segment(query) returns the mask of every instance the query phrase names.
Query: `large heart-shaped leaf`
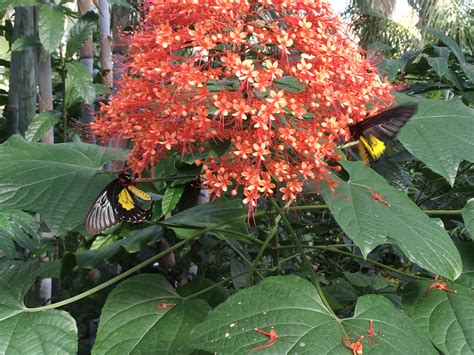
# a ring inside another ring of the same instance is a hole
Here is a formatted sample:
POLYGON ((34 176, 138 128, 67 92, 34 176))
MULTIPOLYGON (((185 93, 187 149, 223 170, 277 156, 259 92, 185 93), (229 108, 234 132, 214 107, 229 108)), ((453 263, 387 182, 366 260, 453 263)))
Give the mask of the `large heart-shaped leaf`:
POLYGON ((26 293, 33 284, 39 268, 37 263, 15 263, 0 263, 0 353, 8 355, 51 354, 77 354, 77 330, 75 321, 67 312, 56 310, 50 310, 35 312, 24 305, 22 301, 26 293))
POLYGON ((350 176, 348 183, 337 178, 339 184, 333 192, 322 186, 321 193, 328 205, 334 217, 343 230, 361 250, 365 257, 377 246, 386 243, 392 243, 398 245, 408 258, 413 262, 435 274, 439 274, 454 279, 458 277, 462 268, 459 254, 453 242, 445 230, 432 220, 421 210, 402 192, 392 187, 379 175, 359 162, 341 162, 350 176), (378 194, 381 200, 376 199, 378 194))
POLYGON ((424 331, 439 350, 445 354, 470 354, 474 353, 474 291, 467 288, 455 282, 448 282, 446 287, 458 291, 455 293, 451 293, 434 288, 427 294, 427 289, 435 280, 431 282, 418 282, 409 284, 404 290, 403 303, 409 315, 420 329, 424 331))
POLYGON ((119 158, 124 153, 116 154, 105 151, 103 147, 81 143, 68 143, 51 145, 27 142, 20 136, 12 136, 8 141, 0 146, 0 209, 22 209, 40 213, 43 220, 54 234, 59 235, 65 232, 82 226, 87 212, 95 198, 102 188, 110 181, 110 177, 104 174, 97 175, 106 161, 119 158))
POLYGON ((16 249, 15 242, 22 247, 32 251, 36 248, 39 238, 38 232, 39 226, 31 215, 22 211, 14 210, 7 211, 0 211, 0 249, 7 258, 14 259, 16 255, 16 249))
POLYGON ((169 284, 162 275, 143 274, 132 278, 122 283, 111 292, 102 311, 96 342, 93 349, 93 354, 142 354, 146 353, 161 354, 186 354, 191 352, 193 348, 186 343, 189 333, 194 326, 202 321, 208 310, 208 306, 201 300, 188 300, 181 298, 169 284))
MULTIPOLYGON (((279 338, 274 344, 257 352, 264 354, 348 354, 349 350, 343 346, 342 341, 346 335, 352 336, 352 342, 359 337, 368 335, 369 321, 372 320, 374 329, 379 335, 374 335, 373 343, 377 343, 377 352, 389 354, 433 354, 437 353, 423 334, 415 328, 413 322, 401 311, 395 309, 391 302, 381 296, 364 296, 358 299, 354 317, 346 319, 339 319, 324 306, 313 285, 304 279, 293 275, 267 278, 256 286, 239 291, 209 313, 206 319, 192 331, 191 341, 197 348, 212 352, 230 354, 245 354, 266 342, 268 338, 254 330, 258 329, 268 332, 273 328, 279 338)), ((365 350, 374 347, 363 339, 362 344, 365 350)))
POLYGON ((217 227, 212 229, 212 233, 226 238, 248 240, 248 225, 246 220, 247 215, 241 200, 232 200, 228 201, 217 201, 211 204, 209 203, 193 207, 170 217, 161 223, 173 229, 179 238, 187 238, 192 236, 196 233, 196 229, 203 229, 211 227, 217 227))
MULTIPOLYGON (((413 155, 424 163, 432 170, 443 177, 453 186, 459 164, 462 160, 474 161, 474 110, 464 105, 460 99, 454 99, 448 102, 437 100, 418 100, 418 112, 401 130, 397 137, 406 149, 413 155)), ((400 95, 400 102, 410 101, 405 97, 400 95)))

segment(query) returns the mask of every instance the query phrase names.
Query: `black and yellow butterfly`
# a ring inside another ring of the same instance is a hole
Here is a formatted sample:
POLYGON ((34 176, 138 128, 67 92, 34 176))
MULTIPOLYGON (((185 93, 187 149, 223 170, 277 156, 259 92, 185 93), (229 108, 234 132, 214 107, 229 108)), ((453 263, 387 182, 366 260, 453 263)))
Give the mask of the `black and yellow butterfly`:
POLYGON ((87 232, 92 235, 98 234, 104 230, 123 221, 137 223, 147 218, 149 214, 148 208, 143 206, 147 203, 150 203, 152 199, 150 195, 134 186, 130 175, 126 173, 121 173, 118 178, 107 185, 95 200, 86 217, 85 224, 87 232))
POLYGON ((382 156, 386 149, 386 143, 392 140, 397 134, 401 128, 416 112, 417 106, 413 104, 409 104, 396 107, 385 111, 353 125, 349 127, 352 140, 358 140, 358 148, 359 154, 364 163, 368 164, 377 160, 382 156))

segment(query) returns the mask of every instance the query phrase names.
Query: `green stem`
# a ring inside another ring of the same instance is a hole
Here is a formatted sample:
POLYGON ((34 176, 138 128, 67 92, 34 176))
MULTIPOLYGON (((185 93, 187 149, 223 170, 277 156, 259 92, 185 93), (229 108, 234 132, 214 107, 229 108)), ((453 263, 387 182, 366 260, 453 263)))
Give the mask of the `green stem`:
POLYGON ((253 262, 247 279, 246 286, 247 287, 250 285, 253 275, 262 256, 264 252, 274 237, 277 231, 279 223, 281 219, 281 216, 277 216, 275 219, 274 224, 267 237, 263 243, 256 257, 253 262))
POLYGON ((316 290, 325 306, 330 313, 335 316, 335 315, 330 306, 319 284, 316 274, 315 274, 311 265, 306 257, 305 252, 301 243, 298 237, 292 227, 285 214, 281 209, 277 202, 275 201, 273 197, 269 197, 270 200, 282 219, 284 224, 286 225, 294 242, 297 246, 304 264, 308 270, 310 276, 316 290))
POLYGON ((29 308, 24 309, 27 312, 36 312, 58 308, 77 301, 87 297, 119 281, 125 278, 146 266, 154 262, 164 256, 195 239, 203 234, 221 226, 229 223, 238 217, 233 217, 223 222, 206 228, 198 232, 192 236, 173 245, 169 248, 137 265, 121 274, 93 288, 65 300, 55 303, 39 307, 29 308))
POLYGON ((379 267, 401 275, 403 275, 414 279, 423 280, 427 280, 431 278, 427 278, 415 275, 411 273, 404 272, 397 269, 383 264, 374 260, 358 255, 348 252, 340 250, 336 248, 329 246, 328 247, 322 246, 316 246, 314 247, 307 247, 307 249, 316 249, 329 251, 348 256, 361 260, 367 261, 368 262, 379 267))
POLYGON ((170 181, 184 179, 198 178, 201 176, 199 175, 181 175, 179 176, 173 176, 158 178, 137 178, 135 181, 138 183, 161 182, 162 181, 170 181))
POLYGON ((244 275, 248 273, 247 272, 243 272, 243 273, 238 274, 225 279, 208 287, 196 292, 196 293, 190 295, 182 298, 184 299, 182 300, 188 300, 188 299, 196 297, 209 291, 228 282, 233 280, 233 279, 244 275))

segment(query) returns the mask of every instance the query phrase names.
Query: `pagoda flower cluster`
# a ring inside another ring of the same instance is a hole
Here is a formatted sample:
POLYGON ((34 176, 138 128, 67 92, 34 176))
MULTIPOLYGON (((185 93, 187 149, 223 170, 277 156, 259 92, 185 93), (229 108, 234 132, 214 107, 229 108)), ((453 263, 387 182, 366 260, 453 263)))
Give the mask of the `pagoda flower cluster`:
POLYGON ((196 156, 196 162, 203 165, 202 182, 213 196, 242 193, 251 212, 259 198, 276 195, 288 203, 297 197, 306 181, 328 184, 332 189, 335 183, 331 178, 330 163, 340 159, 336 150, 342 139, 347 138, 348 126, 382 110, 391 104, 390 85, 382 80, 356 43, 345 34, 343 25, 324 0, 259 1, 229 0, 202 1, 196 0, 151 0, 145 21, 129 40, 129 65, 127 75, 122 78, 121 88, 107 105, 102 105, 100 114, 93 126, 96 133, 105 140, 118 133, 133 145, 129 166, 138 174, 172 153, 196 156), (223 155, 211 154, 197 160, 212 144, 225 143, 230 146, 223 155))

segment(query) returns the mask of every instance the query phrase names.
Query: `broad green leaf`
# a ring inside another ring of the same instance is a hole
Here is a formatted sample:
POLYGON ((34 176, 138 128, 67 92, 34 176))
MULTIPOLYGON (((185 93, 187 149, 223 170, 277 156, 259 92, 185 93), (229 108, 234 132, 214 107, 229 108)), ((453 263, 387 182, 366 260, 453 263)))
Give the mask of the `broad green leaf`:
POLYGON ((474 199, 470 199, 466 204, 462 210, 462 214, 465 226, 469 233, 471 237, 471 239, 474 239, 474 199))
POLYGON ((95 97, 95 87, 92 81, 92 77, 88 70, 86 66, 80 63, 75 63, 71 62, 66 64, 67 71, 66 86, 66 106, 69 107, 74 104, 79 102, 83 102, 92 105, 94 101, 95 97))
POLYGON ((85 14, 74 24, 69 33, 69 36, 66 47, 66 58, 70 58, 76 53, 77 53, 88 38, 97 27, 98 15, 93 12, 94 11, 90 11, 85 14))
POLYGON ((447 282, 447 288, 456 290, 456 293, 449 293, 435 288, 427 293, 429 286, 437 280, 414 282, 405 287, 403 297, 403 303, 407 312, 418 328, 422 330, 442 353, 447 354, 469 354, 474 353, 474 304, 472 301, 474 297, 474 291, 468 289, 454 282, 447 282))
POLYGON ((442 57, 438 57, 432 58, 434 57, 425 56, 425 58, 429 64, 435 71, 438 75, 441 78, 446 76, 449 70, 448 62, 448 58, 442 57))
POLYGON ((461 262, 459 254, 451 239, 445 230, 432 220, 421 210, 402 192, 392 187, 379 175, 359 162, 350 162, 346 161, 341 163, 350 176, 348 183, 337 178, 339 184, 333 192, 322 186, 321 193, 328 205, 334 217, 343 230, 354 242, 358 246, 365 257, 380 244, 391 243, 399 246, 408 259, 435 274, 439 274, 454 279, 458 277, 461 271, 461 262), (389 206, 374 198, 373 193, 379 195, 389 206))
POLYGON ((41 42, 40 41, 36 36, 32 35, 28 36, 25 36, 17 39, 13 44, 11 50, 13 52, 17 51, 21 51, 29 47, 37 47, 41 46, 41 42))
POLYGON ((456 284, 462 285, 474 292, 474 242, 457 242, 456 245, 460 253, 462 259, 463 265, 463 272, 459 279, 456 280, 456 284))
POLYGON ((25 133, 25 139, 30 142, 37 142, 47 133, 49 129, 53 128, 56 123, 60 120, 51 112, 43 112, 34 116, 25 133))
POLYGON ((160 226, 150 226, 141 230, 135 230, 128 233, 124 238, 118 240, 113 234, 103 237, 97 237, 90 250, 86 251, 82 251, 75 253, 77 265, 83 268, 92 268, 97 267, 110 260, 119 257, 124 250, 128 253, 136 253, 143 249, 145 246, 154 244, 161 238, 162 230, 160 226))
POLYGON ((305 89, 304 85, 299 82, 298 79, 292 76, 285 76, 280 78, 279 78, 274 81, 275 86, 280 89, 289 92, 301 92, 305 90, 305 89))
POLYGON ((162 203, 162 215, 166 215, 172 211, 177 205, 184 191, 184 187, 182 186, 173 187, 169 186, 166 190, 163 196, 162 203))
MULTIPOLYGON (((379 344, 375 348, 382 354, 437 354, 425 336, 416 329, 410 319, 402 312, 395 309, 391 302, 381 296, 364 296, 358 299, 354 317, 346 319, 338 319, 334 314, 327 310, 312 284, 301 278, 293 275, 270 277, 253 287, 241 290, 210 312, 204 321, 195 328, 191 334, 191 343, 200 349, 212 352, 230 354, 247 354, 257 346, 264 344, 269 338, 256 332, 256 328, 269 332, 272 327, 278 336, 276 343, 265 349, 257 350, 263 354, 350 354, 349 350, 343 346, 342 339, 348 334, 357 339, 360 335, 367 336, 369 321, 373 319, 374 329, 381 333, 372 339, 379 344)), ((372 350, 372 346, 363 340, 364 351, 372 350)))
MULTIPOLYGON (((397 137, 406 149, 429 168, 446 179, 453 186, 459 164, 464 160, 474 161, 474 110, 466 106, 458 98, 449 102, 425 99, 418 101, 418 112, 401 130, 397 137)), ((405 97, 399 101, 408 101, 405 97)))
POLYGON ((60 8, 51 4, 41 4, 39 12, 39 21, 38 25, 39 37, 42 44, 45 49, 48 53, 54 53, 58 48, 61 42, 61 40, 64 34, 65 14, 60 10, 60 8))
POLYGON ((161 354, 186 354, 191 353, 194 347, 186 342, 192 328, 202 321, 208 311, 208 307, 202 300, 186 299, 179 296, 162 275, 142 274, 127 280, 116 287, 110 294, 102 310, 97 337, 92 353, 101 355, 114 354, 142 354, 146 353, 161 354), (164 309, 159 308, 167 304, 171 305, 164 309))
POLYGON ((39 237, 38 233, 39 225, 30 214, 17 210, 9 210, 5 211, 0 211, 0 250, 7 258, 12 259, 16 257, 16 248, 15 243, 31 251, 34 251, 39 241, 39 237))
POLYGON ((215 203, 196 206, 174 215, 162 222, 162 224, 174 230, 178 237, 185 239, 196 234, 196 230, 215 227, 211 231, 212 233, 229 239, 246 238, 248 234, 247 214, 240 200, 233 200, 229 201, 216 201, 215 203))
POLYGON ((474 84, 474 64, 466 63, 464 63, 461 67, 465 74, 466 74, 467 80, 474 84))
POLYGON ((16 135, 11 137, 8 141, 0 146, 0 209, 21 209, 40 213, 43 220, 53 233, 57 235, 83 226, 86 213, 101 190, 110 181, 110 177, 104 174, 99 174, 104 163, 112 159, 120 159, 119 154, 113 154, 98 146, 82 143, 67 143, 51 145, 27 142, 20 136, 16 135))
POLYGON ((441 32, 437 30, 428 30, 428 32, 435 36, 442 41, 445 45, 449 47, 457 59, 460 64, 464 64, 466 61, 463 51, 461 49, 455 41, 441 32))
POLYGON ((401 65, 401 60, 399 59, 385 58, 383 61, 378 64, 378 67, 381 71, 383 76, 386 76, 391 83, 395 80, 396 76, 400 69, 401 65))
POLYGON ((38 263, 0 263, 0 353, 8 355, 25 355, 36 354, 40 355, 61 354, 77 354, 77 331, 75 320, 66 312, 58 310, 50 310, 33 312, 24 305, 23 298, 34 283, 38 269, 38 263))

